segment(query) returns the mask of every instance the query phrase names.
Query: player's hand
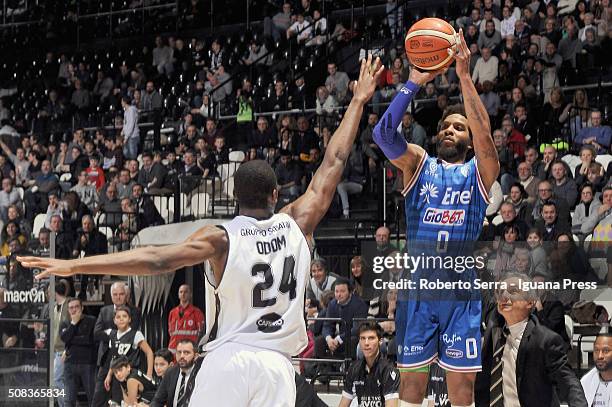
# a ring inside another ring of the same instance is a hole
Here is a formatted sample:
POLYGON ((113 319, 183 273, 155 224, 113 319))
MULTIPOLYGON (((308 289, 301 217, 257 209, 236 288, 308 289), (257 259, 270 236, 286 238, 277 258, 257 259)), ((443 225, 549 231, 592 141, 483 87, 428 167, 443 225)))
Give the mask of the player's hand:
POLYGON ((38 280, 54 275, 59 276, 70 276, 76 274, 72 269, 70 260, 66 260, 25 256, 18 256, 17 261, 21 263, 24 268, 38 268, 43 271, 34 277, 38 280))
POLYGON ((367 59, 361 60, 360 74, 353 91, 354 98, 363 103, 368 102, 372 97, 384 68, 379 57, 378 56, 372 66, 372 55, 368 55, 367 59))
POLYGON ((456 64, 456 71, 458 78, 465 77, 465 76, 470 77, 470 57, 471 53, 463 35, 463 30, 459 29, 458 38, 459 39, 454 51, 449 48, 449 52, 454 53, 456 64))
POLYGON ((409 77, 409 81, 410 81, 420 86, 423 86, 429 82, 435 79, 436 76, 446 73, 448 67, 443 68, 436 71, 422 71, 413 66, 410 71, 409 77))

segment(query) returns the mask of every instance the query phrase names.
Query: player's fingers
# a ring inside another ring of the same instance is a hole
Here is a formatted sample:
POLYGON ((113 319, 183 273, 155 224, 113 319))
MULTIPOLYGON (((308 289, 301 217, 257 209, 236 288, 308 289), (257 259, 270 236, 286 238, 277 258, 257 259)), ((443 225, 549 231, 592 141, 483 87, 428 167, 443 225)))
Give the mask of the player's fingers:
POLYGON ((456 36, 456 41, 455 48, 458 52, 461 49, 464 42, 463 32, 462 29, 460 29, 456 36))
POLYGON ((382 62, 380 57, 376 57, 374 65, 374 72, 372 73, 376 73, 382 66, 382 62))
POLYGON ((361 61, 360 72, 359 76, 359 80, 360 80, 364 77, 367 64, 366 63, 366 58, 363 58, 361 61))
POLYGON ((48 271, 43 271, 35 276, 35 279, 38 280, 45 278, 50 277, 50 272, 48 271))
POLYGON ((33 259, 21 261, 20 263, 25 267, 47 267, 51 266, 49 261, 44 259, 32 258, 33 259))
POLYGON ((379 57, 377 57, 375 70, 374 75, 373 75, 375 79, 378 79, 384 70, 384 66, 383 66, 381 61, 379 57))
POLYGON ((17 256, 16 259, 19 262, 25 262, 37 260, 39 258, 32 256, 17 256))
POLYGON ((367 57, 366 57, 361 60, 360 74, 359 79, 362 79, 365 75, 367 71, 367 57))
POLYGON ((372 56, 371 54, 368 54, 365 59, 365 63, 366 73, 370 70, 371 66, 372 56))
POLYGON ((467 45, 465 38, 464 39, 462 28, 460 31, 460 42, 462 50, 464 51, 466 55, 469 55, 469 48, 467 45))

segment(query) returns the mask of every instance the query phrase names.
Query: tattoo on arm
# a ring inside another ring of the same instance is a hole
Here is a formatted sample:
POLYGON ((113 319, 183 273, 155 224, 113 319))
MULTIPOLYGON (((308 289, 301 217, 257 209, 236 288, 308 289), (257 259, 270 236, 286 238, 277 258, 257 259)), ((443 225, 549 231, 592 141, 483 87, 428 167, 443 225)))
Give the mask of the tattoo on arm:
POLYGON ((486 159, 498 159, 497 151, 493 148, 487 148, 483 153, 483 157, 486 159))
MULTIPOLYGON (((480 112, 475 100, 472 98, 470 98, 470 105, 473 111, 472 113, 474 114, 476 120, 481 123, 484 123, 484 120, 480 112)), ((489 118, 485 119, 488 120, 488 119, 489 118)))

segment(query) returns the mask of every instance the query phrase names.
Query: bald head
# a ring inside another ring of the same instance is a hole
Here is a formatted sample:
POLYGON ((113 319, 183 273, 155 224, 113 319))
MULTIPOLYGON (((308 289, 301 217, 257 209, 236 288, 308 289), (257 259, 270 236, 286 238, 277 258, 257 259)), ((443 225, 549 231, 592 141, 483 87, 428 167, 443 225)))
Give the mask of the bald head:
POLYGON ((179 287, 178 295, 180 303, 180 305, 184 307, 190 304, 191 303, 192 293, 191 288, 188 284, 184 284, 179 287))
POLYGON ((375 237, 376 242, 377 246, 379 249, 383 249, 387 247, 389 243, 390 235, 390 229, 385 226, 381 226, 376 230, 375 237))

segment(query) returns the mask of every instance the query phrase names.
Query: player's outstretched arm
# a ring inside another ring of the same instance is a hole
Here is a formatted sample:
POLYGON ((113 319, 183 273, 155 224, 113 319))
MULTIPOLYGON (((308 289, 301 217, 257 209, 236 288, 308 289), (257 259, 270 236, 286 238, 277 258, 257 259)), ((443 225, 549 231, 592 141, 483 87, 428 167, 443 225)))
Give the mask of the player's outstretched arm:
POLYGON ((383 69, 378 57, 373 67, 371 54, 366 60, 362 60, 359 78, 354 88, 354 94, 342 121, 328 144, 322 163, 315 173, 305 193, 299 199, 280 210, 294 218, 305 235, 311 235, 322 218, 329 208, 337 186, 341 179, 344 168, 356 136, 364 105, 370 100, 376 88, 377 83, 383 69))
POLYGON ((339 407, 349 407, 352 401, 352 400, 344 396, 343 395, 338 406, 339 407))
POLYGON ((225 232, 215 226, 207 226, 195 232, 183 242, 177 244, 159 247, 148 247, 112 254, 87 257, 80 259, 66 260, 24 256, 16 258, 26 268, 39 268, 44 271, 37 275, 39 279, 50 275, 67 276, 78 274, 113 275, 153 275, 172 271, 185 267, 201 263, 209 259, 214 259, 219 256, 224 256, 228 244, 225 232))
POLYGON ((485 188, 489 192, 491 187, 497 178, 500 170, 500 166, 497 151, 493 142, 488 114, 477 92, 469 72, 470 60, 470 52, 464 38, 462 28, 459 32, 460 40, 455 57, 456 63, 456 71, 459 78, 469 127, 473 136, 473 144, 479 172, 485 188))
POLYGON ((397 129, 414 95, 418 92, 419 88, 432 80, 439 74, 446 71, 444 69, 433 72, 422 72, 412 67, 410 74, 409 79, 397 94, 373 130, 373 138, 376 143, 391 162, 404 173, 404 185, 409 184, 419 162, 425 153, 424 149, 417 145, 407 143, 400 132, 397 129))

